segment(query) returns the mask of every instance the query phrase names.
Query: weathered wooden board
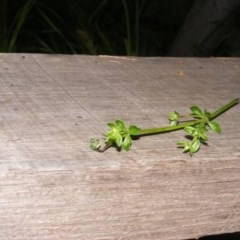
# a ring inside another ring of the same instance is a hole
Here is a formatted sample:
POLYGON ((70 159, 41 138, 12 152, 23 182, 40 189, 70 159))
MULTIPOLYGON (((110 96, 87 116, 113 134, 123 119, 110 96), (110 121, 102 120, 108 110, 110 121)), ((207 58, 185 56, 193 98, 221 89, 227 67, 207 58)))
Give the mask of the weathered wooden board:
POLYGON ((102 154, 89 150, 89 138, 100 137, 107 129, 106 123, 121 118, 128 123, 144 127, 168 125, 167 116, 169 111, 188 112, 190 105, 197 104, 212 111, 231 100, 240 96, 240 59, 152 58, 132 58, 101 56, 72 56, 25 54, 0 54, 0 239, 77 239, 155 239, 170 240, 196 238, 204 235, 240 231, 240 130, 239 126, 240 106, 235 107, 217 119, 224 129, 220 135, 210 134, 209 146, 204 146, 198 154, 192 158, 183 154, 176 147, 176 142, 183 139, 184 132, 177 132, 141 138, 133 143, 132 150, 128 152, 119 152, 113 148, 102 154))

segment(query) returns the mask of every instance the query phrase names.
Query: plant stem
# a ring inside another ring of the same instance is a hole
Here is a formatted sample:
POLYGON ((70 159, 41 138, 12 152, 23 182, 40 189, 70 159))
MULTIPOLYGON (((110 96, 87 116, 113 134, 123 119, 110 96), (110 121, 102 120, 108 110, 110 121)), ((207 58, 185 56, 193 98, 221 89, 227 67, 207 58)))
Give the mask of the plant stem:
POLYGON ((200 120, 189 121, 191 122, 184 123, 174 126, 170 126, 158 128, 141 129, 133 135, 131 136, 137 136, 150 135, 154 134, 163 133, 167 132, 174 131, 185 128, 185 127, 195 125, 203 122, 203 119, 198 119, 200 120))
MULTIPOLYGON (((134 136, 138 136, 149 135, 174 131, 181 129, 182 129, 188 126, 192 126, 197 124, 206 122, 206 120, 204 119, 199 119, 195 120, 184 123, 174 126, 170 126, 158 128, 140 129, 140 130, 133 134, 131 135, 134 136)), ((227 110, 231 108, 235 105, 239 103, 239 99, 235 99, 213 112, 210 117, 209 120, 212 120, 223 113, 227 110)))
POLYGON ((211 114, 210 120, 212 120, 226 111, 234 106, 239 103, 239 98, 235 99, 234 99, 222 107, 217 110, 211 114))

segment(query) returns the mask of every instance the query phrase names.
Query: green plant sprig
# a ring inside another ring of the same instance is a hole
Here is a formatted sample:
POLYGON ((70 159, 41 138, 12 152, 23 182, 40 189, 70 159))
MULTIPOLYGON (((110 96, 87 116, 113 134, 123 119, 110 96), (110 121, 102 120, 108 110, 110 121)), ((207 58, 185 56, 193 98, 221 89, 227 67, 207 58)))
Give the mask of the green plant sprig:
POLYGON ((195 153, 200 149, 201 143, 208 141, 207 131, 211 130, 217 133, 221 133, 221 128, 220 124, 213 120, 220 115, 231 108, 239 103, 239 99, 233 99, 233 100, 211 113, 209 111, 200 109, 198 106, 193 106, 190 108, 191 112, 187 117, 181 115, 175 111, 169 113, 169 117, 170 125, 165 127, 155 128, 141 129, 134 125, 127 128, 125 124, 122 120, 116 120, 115 122, 107 123, 110 129, 105 135, 105 146, 101 148, 100 140, 95 138, 91 139, 90 148, 99 152, 103 152, 110 147, 115 145, 119 149, 129 150, 131 147, 133 138, 140 137, 146 135, 150 135, 164 133, 178 130, 183 129, 188 134, 190 140, 185 141, 181 141, 177 143, 177 147, 183 148, 183 152, 188 152, 191 156, 195 153))

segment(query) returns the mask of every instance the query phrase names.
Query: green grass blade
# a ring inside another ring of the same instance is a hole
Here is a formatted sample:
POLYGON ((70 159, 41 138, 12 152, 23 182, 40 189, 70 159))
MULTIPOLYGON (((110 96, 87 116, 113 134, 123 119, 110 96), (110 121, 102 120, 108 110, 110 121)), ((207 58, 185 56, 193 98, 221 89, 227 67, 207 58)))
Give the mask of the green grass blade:
POLYGON ((41 39, 41 38, 38 37, 36 38, 39 43, 39 44, 43 47, 38 49, 40 50, 47 53, 55 53, 55 52, 46 42, 41 39))
MULTIPOLYGON (((38 9, 40 15, 51 28, 53 31, 54 32, 60 36, 65 42, 67 46, 70 50, 72 53, 76 53, 75 49, 73 48, 71 43, 69 43, 69 42, 65 37, 63 33, 60 28, 57 27, 57 26, 44 11, 41 10, 41 8, 38 9)), ((58 20, 60 20, 61 23, 62 21, 58 15, 57 14, 49 9, 49 11, 51 11, 51 14, 55 16, 58 20)))
POLYGON ((26 21, 27 17, 33 6, 35 2, 34 0, 28 0, 26 3, 19 11, 16 18, 16 24, 11 37, 7 50, 9 52, 13 52, 15 50, 16 46, 15 44, 16 44, 17 39, 25 21, 26 21))

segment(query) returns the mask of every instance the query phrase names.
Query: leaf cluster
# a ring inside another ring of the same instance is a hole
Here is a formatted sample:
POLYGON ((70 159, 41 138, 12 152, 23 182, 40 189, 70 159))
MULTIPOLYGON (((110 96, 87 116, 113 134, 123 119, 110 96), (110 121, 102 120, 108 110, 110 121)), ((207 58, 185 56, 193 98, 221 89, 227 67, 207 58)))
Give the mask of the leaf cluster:
MULTIPOLYGON (((132 144, 132 136, 136 134, 140 129, 137 127, 133 125, 128 128, 126 127, 124 122, 121 120, 117 120, 114 122, 108 123, 108 125, 110 129, 105 136, 105 142, 106 146, 116 145, 116 147, 120 149, 122 148, 127 151, 129 150, 132 144)), ((91 139, 91 143, 90 146, 93 150, 102 151, 99 139, 91 139)))
POLYGON ((177 143, 178 147, 183 148, 183 152, 189 152, 190 156, 197 152, 200 148, 201 143, 208 141, 208 139, 207 132, 210 130, 215 131, 213 132, 219 133, 221 132, 221 128, 219 124, 215 121, 211 121, 211 113, 206 110, 202 111, 198 106, 193 106, 190 108, 191 112, 191 116, 196 119, 200 119, 201 121, 202 122, 191 126, 188 126, 184 127, 184 131, 190 136, 191 140, 189 141, 182 141, 177 143))
POLYGON ((122 120, 116 120, 116 121, 112 123, 108 123, 108 125, 110 128, 109 132, 106 135, 106 139, 105 141, 107 144, 112 143, 110 144, 115 143, 118 148, 123 147, 124 150, 129 150, 132 143, 132 140, 129 132, 122 120))

